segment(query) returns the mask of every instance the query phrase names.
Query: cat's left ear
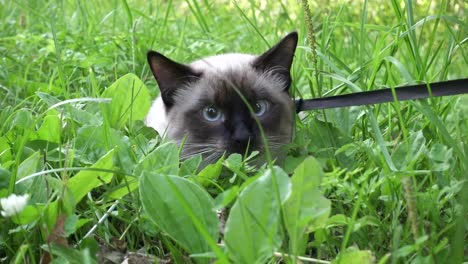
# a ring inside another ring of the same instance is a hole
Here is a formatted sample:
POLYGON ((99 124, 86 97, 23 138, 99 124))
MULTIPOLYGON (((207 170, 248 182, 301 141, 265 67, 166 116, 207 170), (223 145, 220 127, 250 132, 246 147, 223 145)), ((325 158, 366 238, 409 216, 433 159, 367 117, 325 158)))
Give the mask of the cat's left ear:
POLYGON ((159 86, 162 99, 167 109, 171 108, 175 104, 174 98, 178 90, 184 87, 188 83, 196 81, 201 75, 200 73, 196 72, 190 67, 184 64, 181 64, 171 60, 158 52, 152 51, 147 52, 147 59, 151 70, 159 86))
POLYGON ((276 74, 280 75, 286 81, 287 85, 286 89, 288 89, 291 81, 290 72, 291 67, 293 60, 294 55, 298 40, 298 36, 297 32, 291 32, 286 36, 278 43, 267 51, 255 59, 253 63, 253 67, 261 71, 272 71, 276 74))

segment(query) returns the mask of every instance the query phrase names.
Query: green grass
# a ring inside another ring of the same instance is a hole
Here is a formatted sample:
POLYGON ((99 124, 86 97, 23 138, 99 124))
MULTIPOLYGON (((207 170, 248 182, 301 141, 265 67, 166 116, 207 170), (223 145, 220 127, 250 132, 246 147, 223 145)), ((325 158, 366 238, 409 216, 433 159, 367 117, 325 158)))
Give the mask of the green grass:
POLYGON ((177 146, 162 143, 154 131, 141 123, 150 99, 159 93, 145 58, 148 49, 154 49, 176 60, 187 62, 201 57, 228 52, 261 53, 291 30, 298 30, 300 39, 292 71, 294 96, 308 98, 390 87, 419 82, 432 82, 467 77, 467 24, 463 2, 457 1, 349 1, 345 3, 310 2, 310 21, 306 22, 300 1, 196 1, 50 1, 0 1, 0 197, 28 193, 31 198, 24 212, 11 218, 0 217, 0 259, 17 263, 38 263, 48 251, 56 262, 91 263, 110 255, 141 251, 162 260, 204 262, 210 257, 226 262, 277 261, 295 263, 297 259, 283 254, 273 258, 273 251, 328 261, 363 263, 371 258, 380 263, 459 263, 468 261, 467 232, 468 180, 468 96, 461 96, 310 112, 297 119, 296 134, 285 163, 280 167, 252 169, 235 156, 223 159, 197 174, 198 157, 179 163, 177 146), (228 208, 224 246, 219 245, 218 217, 212 209, 228 208))

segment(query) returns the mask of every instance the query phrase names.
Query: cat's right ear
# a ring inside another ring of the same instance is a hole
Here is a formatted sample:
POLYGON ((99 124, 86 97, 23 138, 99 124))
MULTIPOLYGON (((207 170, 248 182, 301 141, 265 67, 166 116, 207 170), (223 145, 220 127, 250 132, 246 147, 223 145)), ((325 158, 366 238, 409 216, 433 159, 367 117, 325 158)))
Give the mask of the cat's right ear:
POLYGON ((278 43, 267 51, 255 59, 253 63, 253 67, 261 71, 270 71, 274 72, 279 76, 285 80, 286 84, 285 90, 288 90, 291 82, 290 71, 298 41, 298 36, 297 32, 291 32, 286 36, 278 43))
POLYGON ((158 52, 152 51, 147 52, 147 59, 151 70, 159 86, 162 98, 165 105, 169 110, 174 104, 174 97, 177 90, 181 88, 188 83, 197 80, 201 75, 188 66, 171 60, 158 52))

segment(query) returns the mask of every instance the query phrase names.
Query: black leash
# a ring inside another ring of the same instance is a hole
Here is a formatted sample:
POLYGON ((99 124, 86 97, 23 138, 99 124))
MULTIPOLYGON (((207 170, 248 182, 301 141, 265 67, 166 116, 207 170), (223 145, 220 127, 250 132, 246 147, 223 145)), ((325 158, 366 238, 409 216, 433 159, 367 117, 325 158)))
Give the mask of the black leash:
POLYGON ((424 84, 420 84, 394 88, 396 98, 394 98, 391 87, 383 89, 361 92, 327 97, 303 100, 303 99, 296 100, 296 112, 319 109, 337 108, 342 107, 377 104, 389 102, 411 100, 453 95, 464 94, 468 94, 468 78, 455 80, 424 84))

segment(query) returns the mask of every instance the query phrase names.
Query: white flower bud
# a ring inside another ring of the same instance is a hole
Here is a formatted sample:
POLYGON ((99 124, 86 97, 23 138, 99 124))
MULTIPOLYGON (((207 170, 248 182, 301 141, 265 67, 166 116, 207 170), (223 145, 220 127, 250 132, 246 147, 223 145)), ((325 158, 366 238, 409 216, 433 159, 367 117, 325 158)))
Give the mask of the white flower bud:
POLYGON ((11 194, 9 197, 0 199, 0 203, 3 210, 1 211, 1 215, 5 217, 9 217, 15 215, 19 213, 23 210, 27 203, 29 199, 29 194, 21 195, 11 194))

